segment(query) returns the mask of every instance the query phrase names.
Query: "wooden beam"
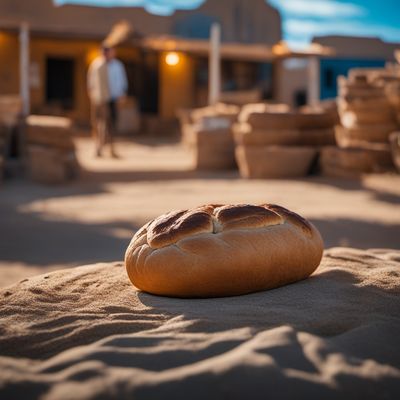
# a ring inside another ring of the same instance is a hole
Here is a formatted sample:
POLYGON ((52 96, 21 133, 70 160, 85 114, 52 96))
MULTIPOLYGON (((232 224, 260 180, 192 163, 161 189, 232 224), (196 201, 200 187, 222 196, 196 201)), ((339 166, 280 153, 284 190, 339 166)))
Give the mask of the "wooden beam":
POLYGON ((24 116, 29 115, 30 111, 30 95, 29 74, 30 62, 29 27, 28 23, 24 22, 20 25, 19 43, 20 55, 20 94, 22 102, 22 112, 24 116))
POLYGON ((319 57, 315 56, 311 56, 308 61, 308 80, 307 99, 307 103, 311 106, 315 106, 319 103, 320 99, 320 61, 319 57))
POLYGON ((209 104, 211 105, 217 103, 220 97, 221 87, 221 28, 219 24, 215 23, 211 26, 210 45, 209 70, 209 104))

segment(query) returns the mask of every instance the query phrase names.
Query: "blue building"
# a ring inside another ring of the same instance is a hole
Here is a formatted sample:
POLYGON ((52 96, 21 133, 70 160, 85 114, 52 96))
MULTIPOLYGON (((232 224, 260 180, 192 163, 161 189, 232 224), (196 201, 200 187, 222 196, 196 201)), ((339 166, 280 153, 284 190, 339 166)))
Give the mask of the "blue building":
POLYGON ((315 42, 333 49, 335 53, 333 56, 320 58, 319 68, 320 74, 320 80, 319 84, 320 90, 320 99, 336 98, 337 94, 337 80, 338 76, 342 75, 346 76, 351 68, 377 68, 384 67, 386 63, 395 61, 394 54, 395 50, 400 48, 399 43, 388 43, 376 38, 347 37, 333 36, 327 36, 325 37, 319 37, 314 39, 315 42))
POLYGON ((322 100, 335 98, 337 95, 337 78, 340 76, 347 76, 350 69, 357 68, 377 68, 384 67, 386 60, 382 58, 368 59, 358 58, 320 58, 320 99, 322 100))

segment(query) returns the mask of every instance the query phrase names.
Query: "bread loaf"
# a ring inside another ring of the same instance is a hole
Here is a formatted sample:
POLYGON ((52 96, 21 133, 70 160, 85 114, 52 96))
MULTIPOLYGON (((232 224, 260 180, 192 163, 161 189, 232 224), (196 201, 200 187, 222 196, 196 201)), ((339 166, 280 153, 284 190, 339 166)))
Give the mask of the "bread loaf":
POLYGON ((125 254, 125 262, 128 275, 134 286, 143 291, 158 295, 177 297, 215 297, 239 295, 274 288, 306 278, 318 267, 322 256, 323 244, 320 234, 313 225, 298 215, 280 206, 268 204, 258 206, 252 205, 207 205, 192 210, 174 211, 161 216, 143 226, 134 236, 125 254))

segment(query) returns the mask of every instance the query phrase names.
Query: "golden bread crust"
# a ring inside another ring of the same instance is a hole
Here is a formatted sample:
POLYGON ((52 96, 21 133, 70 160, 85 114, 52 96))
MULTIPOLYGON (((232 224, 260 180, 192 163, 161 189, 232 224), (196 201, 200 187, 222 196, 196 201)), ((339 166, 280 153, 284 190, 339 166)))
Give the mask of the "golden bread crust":
POLYGON ((276 287, 305 278, 317 268, 322 257, 323 243, 320 234, 312 224, 297 214, 283 207, 271 204, 253 205, 205 205, 192 210, 184 210, 167 213, 151 221, 139 230, 133 238, 125 254, 125 262, 129 278, 137 288, 154 294, 178 297, 213 297, 243 294, 276 287))

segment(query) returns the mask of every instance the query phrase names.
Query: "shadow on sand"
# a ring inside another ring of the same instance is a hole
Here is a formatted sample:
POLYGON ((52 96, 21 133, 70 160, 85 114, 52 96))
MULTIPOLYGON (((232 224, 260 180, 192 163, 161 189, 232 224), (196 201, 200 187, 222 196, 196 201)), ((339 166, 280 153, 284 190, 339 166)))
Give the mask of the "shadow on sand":
POLYGON ((334 187, 343 191, 365 191, 378 201, 393 204, 400 204, 400 194, 374 189, 367 186, 363 183, 362 179, 352 178, 345 179, 343 178, 333 178, 321 176, 313 176, 306 179, 301 179, 300 181, 309 183, 311 182, 317 185, 334 187))
MULTIPOLYGON (((225 171, 203 172, 187 170, 161 170, 139 171, 132 170, 104 171, 83 170, 79 180, 62 186, 44 186, 25 181, 11 183, 11 190, 5 190, 0 197, 0 218, 2 226, 0 232, 0 260, 5 261, 12 261, 38 265, 67 264, 75 265, 95 262, 121 260, 129 240, 126 236, 115 235, 115 231, 135 232, 144 221, 119 221, 102 224, 92 224, 59 220, 44 219, 39 213, 21 211, 25 205, 43 199, 50 198, 99 195, 108 192, 107 184, 113 183, 152 182, 182 180, 240 180, 238 171, 225 171)), ((396 224, 391 225, 343 218, 340 219, 317 219, 313 220, 325 239, 325 247, 348 246, 359 248, 369 248, 374 247, 399 248, 400 225, 396 224)), ((360 180, 347 180, 318 177, 311 177, 300 181, 310 184, 333 186, 344 191, 366 191, 378 201, 393 204, 400 204, 400 196, 395 194, 364 187, 360 180)))
POLYGON ((395 224, 391 225, 343 218, 337 219, 311 219, 320 232, 324 240, 325 248, 340 246, 357 248, 361 249, 380 248, 400 248, 400 224, 395 224))

